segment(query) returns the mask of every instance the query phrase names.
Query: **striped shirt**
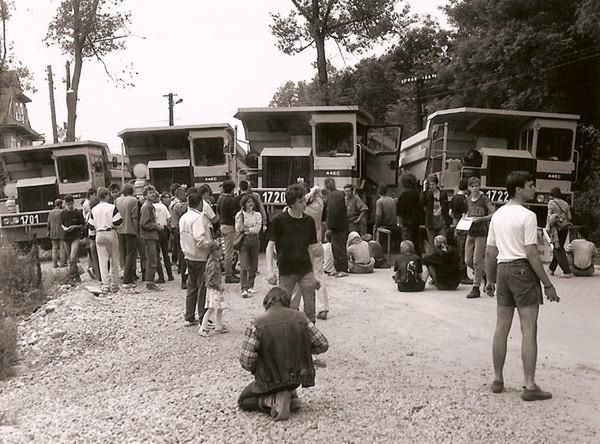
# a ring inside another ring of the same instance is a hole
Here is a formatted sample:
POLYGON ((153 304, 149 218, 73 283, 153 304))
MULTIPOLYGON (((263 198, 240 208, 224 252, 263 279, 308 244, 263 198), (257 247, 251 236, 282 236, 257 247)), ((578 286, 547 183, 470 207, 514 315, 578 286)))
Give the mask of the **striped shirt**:
POLYGON ((94 232, 111 230, 118 226, 122 223, 122 217, 115 205, 105 202, 100 202, 91 209, 88 223, 94 232))

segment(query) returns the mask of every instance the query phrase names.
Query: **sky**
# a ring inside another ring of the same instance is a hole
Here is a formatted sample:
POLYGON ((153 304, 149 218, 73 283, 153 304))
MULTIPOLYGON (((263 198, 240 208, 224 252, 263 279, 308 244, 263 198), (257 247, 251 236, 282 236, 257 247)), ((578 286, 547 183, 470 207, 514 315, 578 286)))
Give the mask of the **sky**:
MULTIPOLYGON (((171 92, 184 101, 174 107, 175 125, 186 125, 228 122, 233 125, 242 125, 232 117, 240 107, 266 107, 278 87, 288 81, 308 80, 314 76, 313 62, 317 54, 312 47, 298 55, 288 56, 278 50, 269 29, 270 12, 287 12, 292 2, 284 0, 171 0, 167 3, 154 0, 126 0, 132 20, 126 49, 105 59, 110 72, 116 77, 128 65, 138 74, 129 79, 136 87, 121 87, 108 77, 100 63, 91 59, 85 61, 79 93, 78 115, 76 131, 81 140, 94 140, 108 143, 112 152, 121 152, 121 141, 116 134, 125 128, 169 125, 166 94, 171 92)), ((32 128, 46 135, 47 143, 52 143, 52 136, 46 66, 51 64, 54 74, 55 98, 59 126, 66 121, 65 88, 65 57, 57 47, 47 47, 43 40, 60 0, 16 0, 16 8, 8 25, 8 39, 13 41, 15 54, 33 73, 36 93, 26 92, 33 102, 27 105, 32 128)), ((444 22, 439 8, 446 0, 409 0, 412 14, 430 14, 444 22)), ((353 66, 365 55, 340 53, 335 46, 328 48, 330 61, 337 67, 353 66)))

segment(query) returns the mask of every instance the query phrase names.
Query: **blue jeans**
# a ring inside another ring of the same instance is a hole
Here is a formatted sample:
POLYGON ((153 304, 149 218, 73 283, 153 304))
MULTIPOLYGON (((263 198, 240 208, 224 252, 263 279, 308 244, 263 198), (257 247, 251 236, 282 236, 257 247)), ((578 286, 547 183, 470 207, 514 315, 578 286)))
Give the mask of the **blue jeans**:
MULTIPOLYGON (((311 322, 315 323, 316 319, 315 308, 315 301, 316 279, 314 274, 312 271, 305 274, 296 274, 279 276, 279 287, 283 289, 291 298, 293 295, 293 291, 296 284, 299 285, 304 304, 304 311, 307 317, 311 322)), ((295 298, 290 305, 290 308, 298 309, 300 303, 299 298, 295 298)))

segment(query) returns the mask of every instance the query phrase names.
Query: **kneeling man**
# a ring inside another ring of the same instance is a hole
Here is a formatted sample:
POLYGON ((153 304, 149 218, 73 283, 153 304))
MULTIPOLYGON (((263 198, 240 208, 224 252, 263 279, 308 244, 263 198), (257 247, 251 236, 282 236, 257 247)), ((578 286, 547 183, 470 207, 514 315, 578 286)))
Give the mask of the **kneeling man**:
POLYGON ((251 325, 246 330, 240 360, 242 367, 254 375, 255 380, 244 389, 237 402, 241 410, 269 412, 276 421, 289 419, 290 410, 297 410, 300 404, 295 389, 301 385, 306 388, 315 385, 315 369, 313 363, 312 354, 324 353, 328 348, 328 342, 324 335, 309 321, 304 313, 290 308, 290 297, 282 288, 274 287, 265 296, 263 303, 266 312, 252 321, 251 325))

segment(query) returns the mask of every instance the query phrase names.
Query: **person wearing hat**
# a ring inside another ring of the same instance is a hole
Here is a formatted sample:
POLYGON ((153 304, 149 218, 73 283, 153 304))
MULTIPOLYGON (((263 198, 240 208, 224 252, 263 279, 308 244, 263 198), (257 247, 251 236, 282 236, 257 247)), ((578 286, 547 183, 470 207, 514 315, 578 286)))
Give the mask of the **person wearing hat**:
POLYGON ((350 273, 372 273, 375 265, 375 259, 371 257, 369 246, 368 242, 364 241, 359 233, 355 231, 353 231, 348 234, 347 246, 348 266, 350 273))
POLYGON ((271 414, 275 421, 288 420, 291 411, 296 411, 300 406, 296 391, 297 387, 309 388, 315 385, 315 370, 312 355, 327 352, 329 345, 327 339, 302 312, 290 308, 290 295, 280 287, 274 287, 266 295, 263 301, 265 313, 256 317, 246 329, 240 359, 241 366, 254 375, 254 380, 241 393, 238 400, 238 406, 244 411, 263 411, 271 414))

